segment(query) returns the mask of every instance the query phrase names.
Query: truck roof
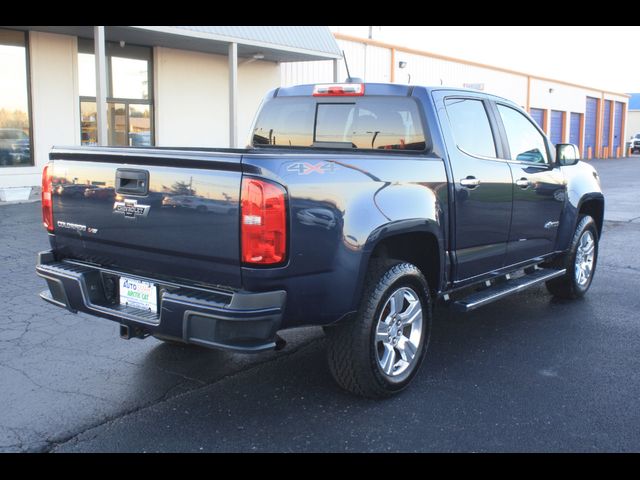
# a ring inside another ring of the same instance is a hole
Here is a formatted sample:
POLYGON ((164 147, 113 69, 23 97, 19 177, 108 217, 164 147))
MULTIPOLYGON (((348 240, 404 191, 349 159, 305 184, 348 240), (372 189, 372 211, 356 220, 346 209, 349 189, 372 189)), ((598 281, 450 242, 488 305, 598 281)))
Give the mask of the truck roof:
MULTIPOLYGON (((364 95, 401 96, 407 96, 412 94, 413 90, 418 89, 422 89, 429 95, 431 92, 444 90, 449 91, 458 91, 462 93, 471 93, 475 96, 497 99, 503 101, 514 103, 514 102, 506 98, 473 89, 458 87, 412 85, 391 83, 357 82, 361 83, 365 86, 364 95)), ((303 84, 277 88, 272 91, 270 96, 277 97, 300 96, 312 96, 314 89, 319 83, 314 84, 303 84)), ((321 85, 344 85, 345 83, 323 83, 321 85)))

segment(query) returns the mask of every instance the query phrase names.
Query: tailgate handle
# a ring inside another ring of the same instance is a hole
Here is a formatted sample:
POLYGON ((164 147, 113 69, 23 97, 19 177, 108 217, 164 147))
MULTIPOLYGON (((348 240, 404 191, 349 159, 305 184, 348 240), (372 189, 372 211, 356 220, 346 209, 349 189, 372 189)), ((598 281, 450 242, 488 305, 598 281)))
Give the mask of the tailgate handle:
POLYGON ((127 169, 117 169, 116 174, 116 193, 139 195, 148 195, 149 172, 145 170, 127 169))

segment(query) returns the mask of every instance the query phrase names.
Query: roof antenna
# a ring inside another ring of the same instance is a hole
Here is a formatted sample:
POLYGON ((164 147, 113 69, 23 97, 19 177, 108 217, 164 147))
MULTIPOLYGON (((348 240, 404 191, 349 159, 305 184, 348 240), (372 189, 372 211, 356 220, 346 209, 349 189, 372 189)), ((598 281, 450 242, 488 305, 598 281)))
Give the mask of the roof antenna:
POLYGON ((342 54, 345 65, 345 66, 347 73, 347 80, 345 81, 349 82, 351 78, 351 76, 350 74, 347 59, 344 50, 342 50, 342 54))
POLYGON ((347 76, 346 83, 363 83, 363 80, 357 77, 351 77, 346 56, 344 50, 342 50, 342 54, 345 65, 345 67, 347 72, 347 76))

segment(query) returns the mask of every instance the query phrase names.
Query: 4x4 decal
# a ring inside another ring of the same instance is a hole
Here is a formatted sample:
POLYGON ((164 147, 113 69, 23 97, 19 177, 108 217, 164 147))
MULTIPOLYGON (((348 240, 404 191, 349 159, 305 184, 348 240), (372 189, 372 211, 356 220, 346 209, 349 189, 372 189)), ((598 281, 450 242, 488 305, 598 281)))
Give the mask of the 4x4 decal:
POLYGON ((287 167, 287 171, 296 173, 299 175, 308 175, 314 173, 324 174, 325 173, 334 173, 336 168, 334 162, 320 162, 316 163, 304 162, 297 162, 291 164, 287 167))

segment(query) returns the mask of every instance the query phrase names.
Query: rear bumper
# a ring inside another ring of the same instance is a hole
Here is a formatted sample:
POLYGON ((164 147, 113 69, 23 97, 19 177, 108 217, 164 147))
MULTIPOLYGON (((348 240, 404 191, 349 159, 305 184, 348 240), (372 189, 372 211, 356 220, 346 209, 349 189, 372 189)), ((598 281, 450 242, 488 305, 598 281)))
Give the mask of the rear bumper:
POLYGON ((286 291, 277 291, 260 293, 238 292, 193 287, 151 278, 122 273, 127 276, 151 282, 158 286, 158 313, 147 312, 119 304, 108 284, 119 276, 119 272, 69 261, 56 261, 52 252, 39 252, 36 273, 46 280, 49 288, 40 294, 43 300, 74 312, 80 311, 126 325, 139 336, 156 335, 208 347, 251 353, 276 348, 276 334, 281 325, 286 301, 286 291))

